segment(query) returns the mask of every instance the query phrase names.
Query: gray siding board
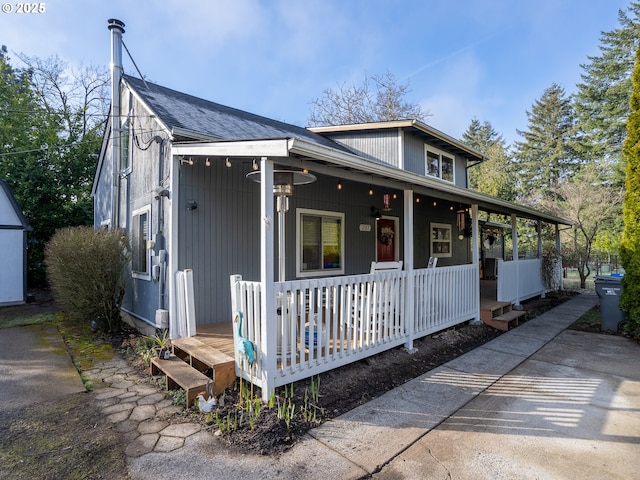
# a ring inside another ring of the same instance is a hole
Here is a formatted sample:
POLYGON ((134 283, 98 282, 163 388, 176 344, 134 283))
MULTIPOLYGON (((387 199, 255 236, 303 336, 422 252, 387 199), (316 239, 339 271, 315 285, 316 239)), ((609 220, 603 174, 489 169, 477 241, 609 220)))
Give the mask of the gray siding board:
POLYGON ((404 139, 404 143, 403 147, 404 151, 404 164, 405 170, 421 175, 425 175, 425 165, 424 140, 414 135, 405 132, 404 139))
MULTIPOLYGON (((130 173, 121 179, 120 204, 120 225, 130 230, 133 211, 146 206, 151 205, 151 217, 149 234, 152 239, 158 239, 157 234, 165 227, 160 225, 160 203, 155 198, 155 190, 160 187, 163 180, 168 178, 170 165, 167 156, 166 144, 161 144, 151 139, 160 133, 160 126, 137 101, 129 108, 130 97, 126 89, 123 93, 122 112, 132 112, 133 129, 130 138, 130 173), (138 141, 134 141, 133 134, 138 141)), ((160 307, 158 281, 135 278, 129 276, 123 307, 135 315, 152 323, 155 323, 155 310, 160 307)), ((107 169, 110 176, 111 169, 110 162, 111 154, 109 150, 109 166, 107 169)), ((151 266, 157 261, 156 257, 151 257, 151 266)), ((102 182, 110 187, 111 182, 102 182)), ((168 188, 167 184, 162 184, 163 188, 168 188)), ((169 307, 165 300, 164 308, 169 307)))
POLYGON ((399 133, 397 129, 369 132, 365 134, 354 132, 335 134, 325 134, 330 138, 337 143, 346 147, 356 154, 365 158, 400 168, 399 147, 399 133))
POLYGON ((250 170, 250 165, 237 162, 230 168, 225 167, 223 160, 215 159, 209 168, 201 161, 192 166, 185 165, 181 167, 180 180, 178 269, 193 269, 197 324, 206 324, 223 322, 231 319, 229 275, 240 274, 247 280, 260 280, 259 186, 244 177, 250 170), (186 207, 188 201, 197 201, 197 210, 188 211, 186 207))

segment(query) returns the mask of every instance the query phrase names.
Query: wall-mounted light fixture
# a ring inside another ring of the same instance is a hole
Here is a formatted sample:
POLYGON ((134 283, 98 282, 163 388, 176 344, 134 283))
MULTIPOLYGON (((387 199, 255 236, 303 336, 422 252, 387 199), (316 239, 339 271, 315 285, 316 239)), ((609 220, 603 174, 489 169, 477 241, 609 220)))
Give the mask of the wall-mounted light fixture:
POLYGON ((208 156, 205 161, 205 166, 210 167, 211 163, 210 159, 208 156))
POLYGON ((198 207, 197 202, 193 200, 187 202, 187 207, 186 205, 187 210, 192 211, 197 209, 198 207))
POLYGON ((342 190, 342 186, 341 181, 338 181, 337 188, 338 190, 342 190))
POLYGON ((372 206, 370 208, 371 213, 371 217, 376 219, 376 220, 381 218, 382 216, 380 212, 376 207, 372 206))
POLYGON ((231 163, 229 158, 227 156, 225 163, 226 167, 230 168, 231 167, 231 163))

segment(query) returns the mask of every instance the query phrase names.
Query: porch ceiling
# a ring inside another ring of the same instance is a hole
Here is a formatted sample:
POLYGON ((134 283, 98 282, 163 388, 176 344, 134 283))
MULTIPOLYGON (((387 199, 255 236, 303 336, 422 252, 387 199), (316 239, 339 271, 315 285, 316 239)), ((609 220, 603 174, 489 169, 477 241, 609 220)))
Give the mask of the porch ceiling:
POLYGON ((179 156, 244 157, 269 157, 279 164, 303 168, 325 175, 404 190, 413 190, 415 193, 464 204, 477 204, 480 209, 489 213, 507 215, 515 214, 520 217, 554 224, 573 225, 570 221, 527 206, 516 204, 442 181, 403 170, 378 162, 372 161, 347 152, 341 151, 299 138, 271 139, 237 141, 173 143, 172 154, 179 156))

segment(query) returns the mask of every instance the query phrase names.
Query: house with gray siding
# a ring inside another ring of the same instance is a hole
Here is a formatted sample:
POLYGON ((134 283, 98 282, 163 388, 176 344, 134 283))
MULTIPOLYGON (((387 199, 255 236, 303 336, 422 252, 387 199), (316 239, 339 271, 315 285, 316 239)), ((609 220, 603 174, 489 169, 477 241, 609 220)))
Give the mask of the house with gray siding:
POLYGON ((468 190, 467 170, 485 159, 482 154, 419 120, 411 119, 369 124, 303 128, 238 110, 123 74, 118 58, 124 23, 110 19, 114 57, 112 73, 112 106, 93 186, 96 227, 124 228, 132 240, 132 260, 122 315, 141 330, 167 329, 174 342, 220 329, 237 341, 239 332, 256 346, 257 358, 253 365, 231 348, 236 373, 261 388, 264 399, 277 387, 398 346, 412 347, 414 339, 464 322, 480 321, 483 262, 489 256, 496 293, 491 301, 517 305, 523 300, 546 292, 542 276, 542 226, 554 228, 569 222, 549 214, 468 190), (517 218, 524 218, 538 226, 538 248, 531 259, 519 258, 517 218), (504 233, 510 230, 513 258, 504 258, 504 233), (491 223, 491 215, 509 219, 505 226, 491 223))

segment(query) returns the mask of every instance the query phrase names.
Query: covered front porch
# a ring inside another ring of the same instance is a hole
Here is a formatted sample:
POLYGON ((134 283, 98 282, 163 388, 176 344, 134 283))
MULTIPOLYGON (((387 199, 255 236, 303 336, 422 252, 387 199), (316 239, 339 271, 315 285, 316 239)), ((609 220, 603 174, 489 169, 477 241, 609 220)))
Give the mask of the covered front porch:
MULTIPOLYGON (((232 329, 235 345, 240 334, 255 345, 256 363, 252 365, 234 349, 237 374, 260 387, 266 400, 277 387, 321 373, 401 345, 411 350, 416 339, 461 323, 480 320, 480 210, 504 214, 511 213, 515 262, 498 261, 496 295, 516 304, 529 296, 544 294, 541 273, 541 259, 518 260, 516 214, 511 204, 431 179, 420 177, 389 167, 367 164, 357 165, 354 158, 295 140, 283 140, 253 146, 258 150, 273 156, 261 156, 258 165, 260 184, 259 281, 253 274, 249 280, 238 274, 230 276, 231 306, 226 322, 227 333, 232 317, 240 320, 232 329), (318 278, 282 279, 282 253, 274 258, 281 220, 275 218, 274 173, 276 164, 318 172, 328 178, 345 179, 364 185, 384 185, 399 192, 401 207, 398 212, 401 243, 396 253, 403 262, 403 270, 358 274, 328 275, 318 278), (429 222, 416 213, 416 205, 424 198, 431 198, 433 208, 439 203, 448 202, 440 216, 451 216, 455 235, 456 212, 453 205, 465 205, 467 226, 460 233, 464 263, 417 269, 416 255, 423 257, 431 236, 429 222), (427 236, 414 230, 416 224, 429 232, 427 236), (532 285, 526 285, 528 280, 535 279, 532 285)), ((232 143, 174 146, 175 162, 184 162, 186 154, 218 161, 224 155, 246 157, 249 146, 232 143)), ((175 287, 170 289, 172 311, 170 317, 176 319, 175 287)), ((206 328, 198 324, 197 334, 205 333, 206 328)), ((179 212, 175 208, 171 215, 178 219, 179 212)), ((519 213, 532 214, 524 206, 519 213)), ((174 192, 180 191, 176 183, 174 192)))

